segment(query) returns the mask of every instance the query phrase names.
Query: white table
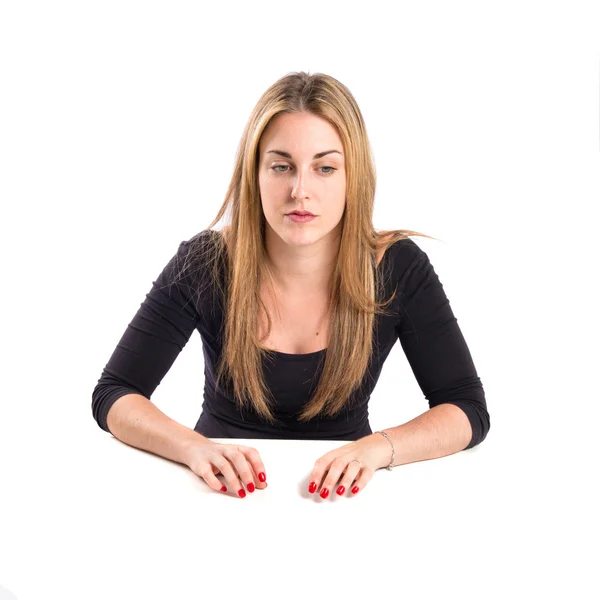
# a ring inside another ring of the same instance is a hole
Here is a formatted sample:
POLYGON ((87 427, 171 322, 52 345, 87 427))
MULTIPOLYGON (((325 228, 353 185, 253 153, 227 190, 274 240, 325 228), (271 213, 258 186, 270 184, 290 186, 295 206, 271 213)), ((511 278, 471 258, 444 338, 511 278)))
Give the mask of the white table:
POLYGON ((308 478, 316 458, 346 441, 216 440, 242 443, 258 449, 266 466, 268 488, 241 497, 215 492, 185 466, 126 445, 100 430, 84 438, 64 440, 40 455, 40 464, 12 472, 6 460, 5 473, 19 485, 3 488, 2 553, 0 584, 19 600, 44 598, 133 600, 211 598, 400 598, 417 599, 598 598, 597 555, 584 549, 597 547, 597 524, 588 520, 594 512, 591 483, 568 461, 519 456, 518 448, 510 453, 493 437, 474 449, 445 457, 377 471, 370 483, 355 496, 321 498, 307 493, 308 478))

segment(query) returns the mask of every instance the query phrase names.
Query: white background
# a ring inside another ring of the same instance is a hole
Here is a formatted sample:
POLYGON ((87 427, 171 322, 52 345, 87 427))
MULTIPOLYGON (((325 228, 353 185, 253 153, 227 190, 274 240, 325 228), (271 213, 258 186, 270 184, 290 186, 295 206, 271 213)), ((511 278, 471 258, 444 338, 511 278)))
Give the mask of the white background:
MULTIPOLYGON (((435 236, 442 241, 413 238, 428 254, 444 286, 483 383, 492 421, 489 436, 476 450, 493 471, 511 463, 514 498, 525 504, 537 488, 535 505, 545 512, 556 559, 538 585, 545 597, 565 597, 571 585, 578 598, 600 598, 600 581, 587 567, 600 564, 597 479, 599 403, 598 378, 598 222, 600 129, 599 125, 600 11, 597 2, 347 2, 249 3, 119 2, 6 2, 0 6, 0 170, 2 285, 2 398, 0 412, 0 584, 20 599, 51 596, 44 584, 51 576, 49 565, 26 563, 27 549, 41 532, 28 526, 40 506, 63 507, 56 473, 75 477, 89 468, 88 444, 111 438, 92 420, 91 393, 111 353, 155 279, 180 244, 211 223, 223 201, 243 127, 260 95, 279 77, 298 70, 328 73, 349 87, 361 108, 375 155, 378 178, 374 220, 377 229, 408 228, 435 236), (565 535, 577 528, 576 544, 567 546, 565 535)), ((428 408, 398 343, 390 354, 370 404, 372 430, 400 425, 428 408)), ((200 413, 203 384, 202 343, 196 331, 151 399, 172 418, 192 428, 200 413)), ((86 548, 71 548, 67 536, 52 541, 57 554, 85 556, 86 548)), ((464 535, 477 539, 486 537, 486 523, 464 521, 464 535)), ((486 596, 487 579, 474 572, 464 576, 486 596)), ((81 507, 81 519, 101 520, 100 508, 81 507)), ((491 521, 503 512, 503 504, 492 500, 486 510, 491 521)), ((360 544, 354 563, 346 566, 351 579, 360 575, 360 544)), ((422 597, 399 584, 390 597, 422 597)), ((486 560, 499 562, 515 548, 504 546, 486 560)), ((314 576, 303 564, 298 594, 314 576)), ((314 532, 315 540, 331 539, 331 532, 314 532)), ((435 577, 437 557, 428 557, 430 571, 435 577)), ((241 552, 232 539, 232 557, 241 552)), ((97 565, 99 579, 107 568, 97 565)))

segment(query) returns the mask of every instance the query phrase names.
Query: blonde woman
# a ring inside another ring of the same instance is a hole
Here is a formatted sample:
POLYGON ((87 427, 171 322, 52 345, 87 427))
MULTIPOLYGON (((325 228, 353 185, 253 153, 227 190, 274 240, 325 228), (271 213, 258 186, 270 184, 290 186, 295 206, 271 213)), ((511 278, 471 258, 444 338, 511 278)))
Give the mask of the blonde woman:
POLYGON ((256 449, 242 445, 217 443, 208 438, 348 439, 348 443, 316 460, 308 489, 326 499, 330 492, 354 494, 365 487, 377 469, 445 456, 480 444, 491 427, 483 387, 442 285, 425 252, 408 236, 431 237, 411 230, 374 231, 372 220, 376 177, 364 120, 351 92, 332 76, 299 72, 282 77, 263 94, 249 117, 239 146, 234 173, 221 208, 209 226, 182 244, 157 278, 114 351, 93 392, 92 409, 99 426, 122 441, 187 465, 215 491, 231 490, 241 496, 266 487, 266 469, 256 449), (368 419, 368 402, 388 354, 398 338, 430 408, 407 423, 372 432, 368 419), (195 330, 201 335, 205 361, 205 389, 201 415, 193 430, 173 421, 148 400, 195 330), (228 212, 230 219, 220 230, 212 229, 228 212))

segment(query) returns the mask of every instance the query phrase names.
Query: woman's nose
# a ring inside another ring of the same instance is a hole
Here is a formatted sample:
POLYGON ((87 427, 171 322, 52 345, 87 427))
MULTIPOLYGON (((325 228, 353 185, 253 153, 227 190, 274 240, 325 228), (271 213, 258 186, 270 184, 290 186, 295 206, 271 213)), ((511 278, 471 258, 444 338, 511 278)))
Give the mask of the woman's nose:
POLYGON ((293 198, 304 198, 306 194, 304 176, 299 173, 296 177, 293 185, 292 194, 293 198))

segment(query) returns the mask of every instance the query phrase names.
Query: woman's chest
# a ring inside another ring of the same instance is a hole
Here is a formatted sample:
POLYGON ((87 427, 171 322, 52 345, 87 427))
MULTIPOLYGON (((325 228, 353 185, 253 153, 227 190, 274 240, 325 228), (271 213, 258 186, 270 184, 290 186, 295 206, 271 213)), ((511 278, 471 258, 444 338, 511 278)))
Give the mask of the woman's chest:
POLYGON ((280 298, 276 301, 264 294, 260 295, 271 320, 271 329, 267 331, 267 320, 265 312, 261 307, 258 317, 258 336, 262 347, 288 354, 305 354, 320 351, 327 347, 329 334, 329 317, 327 313, 327 306, 328 298, 323 295, 301 296, 280 298))

